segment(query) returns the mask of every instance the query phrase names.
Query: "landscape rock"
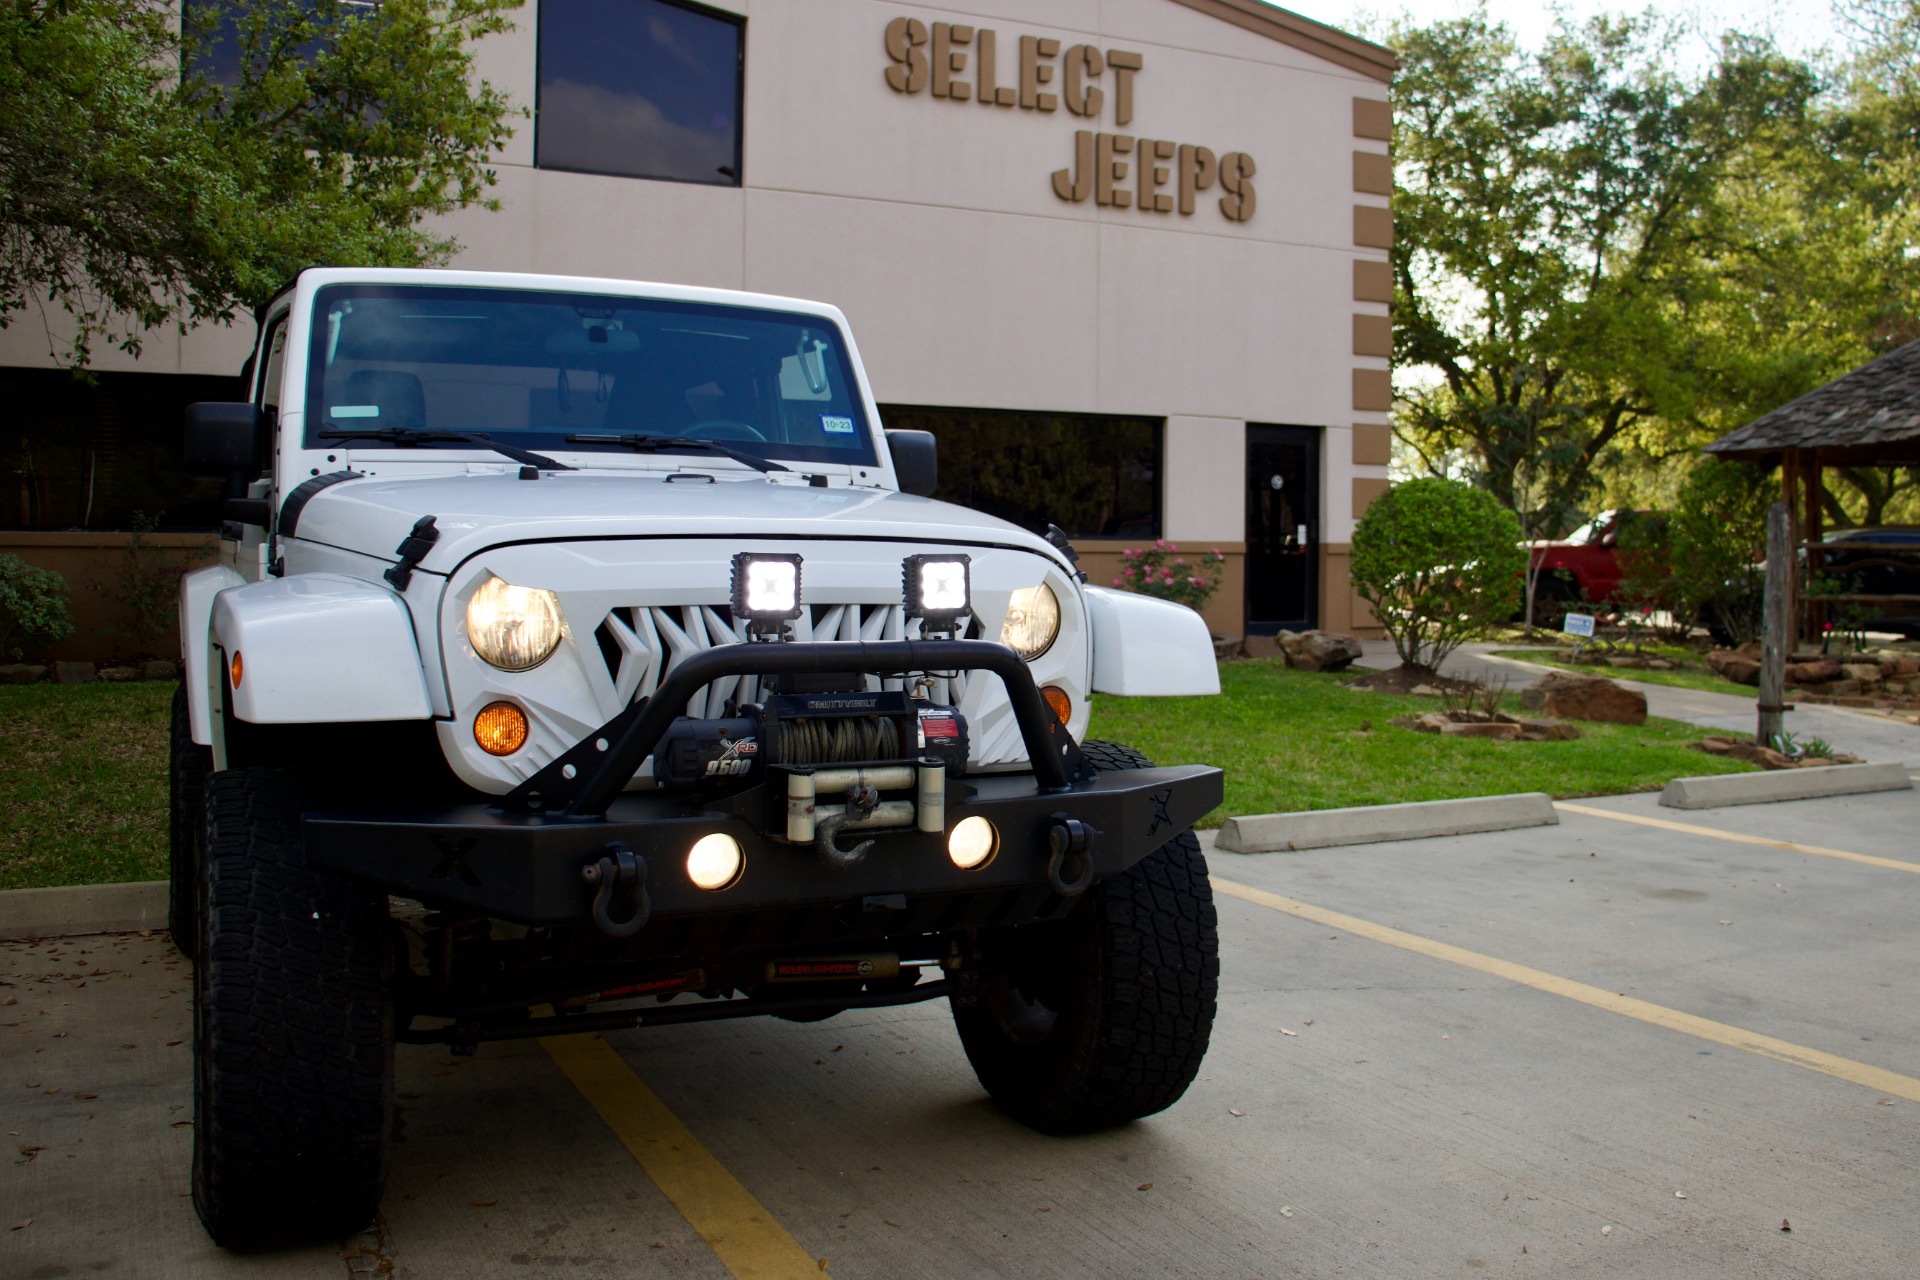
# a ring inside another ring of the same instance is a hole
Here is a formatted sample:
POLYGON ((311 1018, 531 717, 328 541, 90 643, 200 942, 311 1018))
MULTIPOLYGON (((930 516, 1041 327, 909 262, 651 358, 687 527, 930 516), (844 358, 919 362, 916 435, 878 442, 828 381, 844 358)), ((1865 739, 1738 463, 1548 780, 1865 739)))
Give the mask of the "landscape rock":
MULTIPOLYGON (((174 661, 163 659, 147 660, 141 667, 142 678, 151 681, 164 681, 178 678, 178 666, 174 661)), ((1218 657, 1219 645, 1216 641, 1216 654, 1218 657)))
POLYGON ((47 669, 44 665, 30 664, 0 664, 0 683, 11 684, 21 684, 38 682, 46 677, 47 669))
POLYGON ((98 677, 101 681, 117 683, 134 682, 141 680, 141 672, 139 668, 128 666, 109 666, 99 670, 98 677))
POLYGON ((1624 688, 1605 678, 1558 671, 1544 675, 1521 691, 1519 696, 1522 707, 1541 712, 1550 718, 1636 725, 1645 722, 1647 712, 1645 695, 1624 688))
POLYGON ((1514 721, 1521 730, 1521 739, 1531 741, 1561 741, 1578 739, 1581 735, 1576 725, 1559 720, 1522 718, 1514 721))
POLYGON ((1920 660, 1901 656, 1881 660, 1879 664, 1883 678, 1894 678, 1920 675, 1920 660))
POLYGON ((1440 691, 1429 685, 1421 684, 1413 687, 1409 692, 1411 696, 1417 696, 1436 697, 1440 696, 1440 691))
POLYGON ((1313 630, 1302 633, 1282 632, 1276 638, 1289 666, 1299 669, 1322 672, 1336 672, 1347 668, 1362 655, 1363 649, 1357 637, 1341 633, 1313 630))
POLYGON ((1851 697, 1860 695, 1863 691, 1863 686, 1857 679, 1845 679, 1832 683, 1822 691, 1831 698, 1851 697))
POLYGON ((1272 658, 1281 655, 1278 636, 1266 635, 1248 635, 1241 641, 1241 651, 1245 657, 1252 659, 1272 658))
POLYGON ((1878 682, 1881 678, 1881 669, 1878 663, 1848 663, 1842 665, 1841 669, 1844 677, 1865 684, 1878 682))
POLYGON ((1762 652, 1758 644, 1750 642, 1734 650, 1718 649, 1710 651, 1706 658, 1709 668, 1717 674, 1724 674, 1723 668, 1727 663, 1738 661, 1750 662, 1756 665, 1762 660, 1762 652))
POLYGON ((1722 664, 1719 673, 1726 679, 1743 685, 1758 686, 1762 667, 1759 662, 1735 656, 1728 659, 1722 664))
POLYGON ((1522 733, 1522 727, 1518 723, 1491 722, 1448 722, 1443 725, 1441 732, 1444 736, 1479 738, 1507 741, 1518 739, 1522 733))
POLYGON ((1823 658, 1815 661, 1792 664, 1785 668, 1785 679, 1788 684, 1805 685, 1823 684, 1841 678, 1842 673, 1841 664, 1836 660, 1823 658))
POLYGON ((1428 712, 1415 717, 1406 718, 1395 723, 1419 732, 1432 733, 1442 733, 1451 722, 1448 716, 1441 712, 1428 712))
POLYGON ((92 682, 98 673, 95 664, 89 662, 59 661, 54 664, 54 677, 57 682, 64 684, 74 684, 92 682))

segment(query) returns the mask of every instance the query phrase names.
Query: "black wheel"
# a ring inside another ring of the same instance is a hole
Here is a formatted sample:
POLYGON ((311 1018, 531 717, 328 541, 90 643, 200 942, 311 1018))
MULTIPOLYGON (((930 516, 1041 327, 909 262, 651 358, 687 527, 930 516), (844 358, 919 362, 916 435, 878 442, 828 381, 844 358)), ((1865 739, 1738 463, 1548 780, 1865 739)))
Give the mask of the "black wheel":
MULTIPOLYGON (((1040 1132, 1067 1134, 1111 1127, 1163 1110, 1179 1099, 1193 1080, 1207 1048, 1216 1011, 1219 967, 1216 915, 1203 857, 1191 831, 1172 839, 1128 871, 1093 884, 1065 921, 997 930, 981 938, 986 994, 971 1005, 956 997, 953 1013, 962 1044, 983 1087, 1001 1109, 1040 1132)), ((1142 755, 1116 743, 1087 742, 1082 751, 1102 771, 1152 767, 1142 755)))
POLYGON ((193 1201, 211 1237, 222 1247, 252 1249, 339 1239, 369 1225, 381 1195, 390 1140, 393 1042, 386 895, 303 864, 297 799, 287 777, 274 769, 243 769, 212 774, 206 792, 199 956, 196 964, 193 1201))
POLYGON ((199 863, 197 853, 203 791, 212 766, 211 749, 192 740, 186 690, 183 683, 174 693, 171 712, 169 763, 169 887, 168 910, 169 929, 176 947, 190 959, 194 956, 198 930, 199 863))

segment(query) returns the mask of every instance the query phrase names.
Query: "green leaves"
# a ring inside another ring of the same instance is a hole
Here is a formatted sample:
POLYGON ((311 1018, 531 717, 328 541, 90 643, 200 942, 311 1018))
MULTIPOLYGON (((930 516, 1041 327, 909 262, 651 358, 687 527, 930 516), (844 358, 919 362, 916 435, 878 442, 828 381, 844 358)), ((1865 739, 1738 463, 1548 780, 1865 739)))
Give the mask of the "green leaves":
POLYGON ((1375 500, 1357 524, 1352 543, 1351 577, 1355 588, 1392 639, 1403 664, 1436 672, 1448 652, 1489 625, 1506 620, 1516 606, 1524 565, 1518 520, 1488 493, 1454 481, 1423 477, 1395 487, 1375 500))
POLYGON ((226 322, 311 264, 412 265, 446 260, 456 243, 425 225, 429 217, 484 201, 494 177, 484 158, 507 143, 517 108, 473 72, 471 43, 509 28, 508 14, 521 0, 386 0, 374 10, 342 0, 269 0, 228 6, 240 56, 234 83, 214 84, 204 74, 220 4, 197 6, 184 37, 176 31, 173 7, 154 0, 20 0, 0 8, 0 324, 43 296, 68 312, 68 324, 47 326, 55 357, 84 366, 99 338, 137 353, 143 332, 166 323, 226 322))

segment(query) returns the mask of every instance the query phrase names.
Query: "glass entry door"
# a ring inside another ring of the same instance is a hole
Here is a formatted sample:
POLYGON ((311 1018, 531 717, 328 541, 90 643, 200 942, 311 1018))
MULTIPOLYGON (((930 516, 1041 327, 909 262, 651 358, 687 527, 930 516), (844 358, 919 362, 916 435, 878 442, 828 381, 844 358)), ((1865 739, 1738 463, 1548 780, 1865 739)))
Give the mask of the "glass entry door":
POLYGON ((1246 634, 1271 634, 1282 629, 1301 631, 1317 626, 1319 517, 1319 452, 1322 433, 1318 429, 1248 424, 1246 450, 1246 634))

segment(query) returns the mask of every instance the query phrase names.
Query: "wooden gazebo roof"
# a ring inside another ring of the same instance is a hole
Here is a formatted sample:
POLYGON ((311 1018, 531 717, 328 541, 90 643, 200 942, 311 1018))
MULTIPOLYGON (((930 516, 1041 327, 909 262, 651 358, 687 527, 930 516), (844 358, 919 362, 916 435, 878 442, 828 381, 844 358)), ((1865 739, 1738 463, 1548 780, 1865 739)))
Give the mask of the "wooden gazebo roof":
POLYGON ((1818 451, 1820 465, 1920 463, 1920 340, 1897 349, 1753 421, 1705 447, 1721 459, 1770 463, 1794 452, 1818 451))

